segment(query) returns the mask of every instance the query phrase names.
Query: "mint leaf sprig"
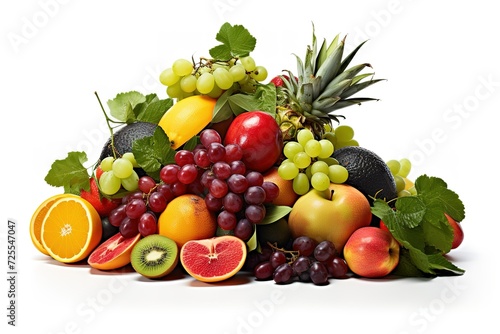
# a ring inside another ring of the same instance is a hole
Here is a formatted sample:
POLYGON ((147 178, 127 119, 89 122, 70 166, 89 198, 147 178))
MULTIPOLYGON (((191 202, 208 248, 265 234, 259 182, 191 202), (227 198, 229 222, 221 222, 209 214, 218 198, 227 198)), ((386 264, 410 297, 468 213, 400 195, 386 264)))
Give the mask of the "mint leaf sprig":
POLYGON ((383 221, 392 234, 402 247, 400 264, 394 273, 403 276, 422 276, 461 275, 466 271, 452 264, 444 255, 450 251, 453 239, 453 231, 447 220, 445 213, 457 221, 462 221, 465 217, 464 205, 456 193, 447 188, 447 184, 440 178, 423 175, 416 179, 415 184, 417 195, 397 198, 394 209, 390 207, 388 203, 380 199, 375 199, 372 208, 372 213, 383 221))

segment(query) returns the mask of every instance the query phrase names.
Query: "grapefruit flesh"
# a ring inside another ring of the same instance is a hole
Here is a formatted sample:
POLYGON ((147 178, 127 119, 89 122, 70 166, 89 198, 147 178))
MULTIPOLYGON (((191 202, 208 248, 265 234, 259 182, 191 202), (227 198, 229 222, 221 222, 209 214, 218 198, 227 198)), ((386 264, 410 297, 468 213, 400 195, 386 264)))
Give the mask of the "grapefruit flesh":
POLYGON ((180 259, 182 265, 189 275, 202 282, 216 282, 228 279, 236 274, 242 267, 245 261, 247 254, 247 250, 245 242, 235 236, 227 235, 206 239, 189 241, 182 246, 180 254, 180 259))
POLYGON ((130 257, 133 247, 139 240, 141 235, 137 234, 135 237, 125 238, 119 232, 105 241, 94 250, 89 257, 87 262, 91 267, 102 270, 111 270, 120 268, 130 263, 130 257))

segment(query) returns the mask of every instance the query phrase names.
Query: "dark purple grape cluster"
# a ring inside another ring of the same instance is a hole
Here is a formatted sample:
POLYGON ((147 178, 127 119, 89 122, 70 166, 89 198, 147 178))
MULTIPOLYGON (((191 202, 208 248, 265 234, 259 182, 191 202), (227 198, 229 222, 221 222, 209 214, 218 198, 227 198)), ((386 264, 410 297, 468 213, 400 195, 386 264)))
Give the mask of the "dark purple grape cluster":
POLYGON ((233 144, 223 145, 221 135, 214 129, 205 129, 200 134, 200 143, 192 151, 182 149, 176 152, 174 157, 175 163, 168 164, 161 169, 160 176, 162 182, 171 188, 176 193, 194 193, 204 197, 207 208, 216 214, 218 226, 225 233, 231 233, 243 240, 247 241, 254 234, 255 224, 262 222, 266 214, 266 204, 272 202, 279 194, 279 188, 274 182, 265 182, 262 173, 248 170, 242 161, 243 151, 239 145, 233 144))
POLYGON ((276 283, 281 284, 291 283, 295 281, 307 282, 311 282, 316 285, 323 285, 328 284, 330 278, 340 279, 348 277, 348 267, 346 262, 337 252, 332 242, 328 241, 323 241, 318 243, 312 238, 305 236, 301 236, 294 239, 290 250, 269 245, 271 249, 267 248, 260 253, 254 256, 259 259, 253 266, 253 273, 257 280, 268 280, 273 279, 276 283))
POLYGON ((157 233, 157 223, 159 215, 164 211, 167 205, 176 195, 171 187, 161 183, 157 183, 151 176, 141 176, 138 182, 138 190, 123 197, 120 205, 111 211, 108 217, 109 223, 113 226, 118 227, 120 232, 124 238, 134 237, 139 233, 144 237, 148 235, 157 233))

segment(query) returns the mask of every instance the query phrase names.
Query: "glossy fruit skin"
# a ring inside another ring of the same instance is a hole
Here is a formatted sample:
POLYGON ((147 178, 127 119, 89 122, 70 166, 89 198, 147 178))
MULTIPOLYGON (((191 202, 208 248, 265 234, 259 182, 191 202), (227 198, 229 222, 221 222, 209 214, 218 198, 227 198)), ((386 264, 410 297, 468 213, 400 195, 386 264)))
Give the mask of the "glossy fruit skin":
POLYGON ((293 239, 302 236, 307 236, 319 242, 326 240, 331 241, 335 246, 338 253, 341 254, 345 244, 353 232, 362 227, 368 226, 371 222, 372 216, 369 202, 363 194, 355 188, 348 185, 331 183, 329 187, 326 191, 322 192, 313 189, 304 195, 300 196, 293 206, 288 221, 293 239))
POLYGON ((378 227, 369 226, 358 229, 354 232, 348 240, 344 248, 344 257, 351 271, 362 277, 371 278, 378 278, 386 276, 395 269, 399 262, 399 253, 400 247, 398 243, 391 233, 378 227))
POLYGON ((224 145, 233 144, 238 144, 242 149, 244 153, 242 160, 248 169, 260 172, 265 172, 275 164, 281 156, 283 145, 282 133, 275 119, 271 114, 261 111, 249 111, 238 115, 232 122, 227 131, 224 141, 224 145))
POLYGON ((446 217, 449 223, 453 229, 453 236, 454 236, 452 244, 451 249, 455 249, 459 247, 462 243, 464 239, 464 232, 460 223, 460 222, 455 221, 452 217, 447 214, 445 214, 446 217))

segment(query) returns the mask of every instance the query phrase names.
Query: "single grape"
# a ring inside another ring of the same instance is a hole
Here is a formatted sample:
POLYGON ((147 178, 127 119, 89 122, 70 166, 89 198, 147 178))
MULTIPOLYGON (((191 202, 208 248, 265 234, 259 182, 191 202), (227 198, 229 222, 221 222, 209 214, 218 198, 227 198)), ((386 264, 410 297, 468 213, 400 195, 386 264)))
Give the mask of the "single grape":
POLYGON ((133 165, 129 160, 122 158, 117 158, 114 162, 113 161, 112 170, 115 176, 121 179, 127 178, 128 177, 132 174, 133 170, 133 165))
POLYGON ((271 254, 269 261, 274 269, 281 265, 287 262, 287 259, 285 253, 282 251, 276 251, 271 254))
POLYGON ((218 198, 214 197, 211 193, 208 193, 205 197, 204 199, 207 209, 213 212, 216 212, 220 210, 223 206, 222 202, 222 198, 218 198))
POLYGON ((329 171, 328 176, 331 182, 339 184, 346 182, 348 178, 348 171, 344 166, 338 165, 330 165, 329 167, 329 171))
POLYGON ((174 84, 167 87, 166 92, 169 97, 175 99, 173 98, 179 99, 183 97, 184 96, 184 92, 183 92, 179 81, 175 83, 174 84))
POLYGON ((270 203, 276 199, 279 195, 280 190, 278 186, 273 182, 268 181, 264 181, 262 185, 262 187, 264 190, 266 195, 265 198, 265 203, 270 203))
POLYGON ((226 210, 223 210, 218 214, 217 219, 217 223, 220 228, 224 230, 233 230, 236 226, 237 222, 237 218, 235 214, 226 210))
POLYGON ((229 189, 227 184, 226 181, 215 178, 210 184, 209 189, 209 191, 214 197, 222 199, 228 192, 229 189))
POLYGON ((239 145, 235 144, 229 144, 225 146, 226 155, 225 153, 225 162, 230 163, 234 161, 240 161, 243 157, 243 151, 239 145))
POLYGON ((134 237, 139 233, 138 227, 139 219, 132 219, 128 217, 126 217, 122 222, 120 226, 119 227, 119 231, 121 235, 125 238, 129 238, 134 237))
POLYGON ((400 166, 399 175, 405 178, 408 177, 409 174, 411 170, 412 165, 409 159, 405 158, 399 160, 400 164, 400 166))
POLYGON ((171 189, 174 195, 174 197, 177 197, 186 193, 187 191, 187 185, 179 181, 175 182, 176 183, 171 184, 171 189))
POLYGON ((121 204, 109 212, 108 218, 109 222, 112 226, 119 227, 124 219, 127 217, 125 210, 126 204, 121 204))
POLYGON ((220 135, 216 130, 212 129, 204 129, 200 134, 200 142, 204 147, 208 149, 211 143, 222 143, 222 139, 220 135))
POLYGON ((240 160, 236 160, 238 161, 234 161, 230 162, 231 170, 233 174, 238 174, 245 175, 246 171, 246 165, 240 160))
POLYGON ((200 180, 201 185, 208 189, 209 188, 211 183, 216 177, 214 173, 210 170, 207 170, 202 173, 200 180))
POLYGON ((256 66, 254 59, 250 56, 248 56, 240 58, 240 61, 244 68, 246 72, 251 72, 255 70, 256 66))
POLYGON ((319 142, 321 146, 321 151, 319 155, 318 154, 318 158, 328 158, 333 154, 334 150, 334 146, 330 140, 324 139, 320 139, 319 142))
POLYGON ((298 169, 304 169, 308 167, 311 163, 311 157, 305 152, 300 152, 296 154, 293 159, 293 162, 298 169))
POLYGON ((178 180, 177 174, 181 167, 175 164, 166 164, 160 171, 160 178, 164 183, 169 184, 173 184, 179 181, 178 180))
POLYGON ((138 227, 138 231, 141 235, 143 237, 153 234, 157 233, 157 220, 156 216, 152 213, 150 212, 146 212, 139 218, 138 227))
POLYGON ((147 176, 141 176, 138 181, 138 186, 139 190, 146 194, 150 193, 152 189, 156 187, 156 182, 152 177, 145 175, 147 176))
POLYGON ((254 226, 248 219, 244 218, 241 218, 237 223, 233 231, 235 236, 239 238, 244 241, 247 241, 253 235, 254 231, 254 226))
POLYGON ((191 61, 184 59, 178 59, 174 61, 172 66, 172 70, 177 76, 181 77, 185 76, 189 74, 193 71, 193 64, 191 61))
POLYGON ((160 77, 159 79, 162 84, 166 86, 170 86, 175 84, 176 83, 180 80, 180 77, 174 73, 173 69, 171 68, 167 68, 160 73, 160 77))
POLYGON ((284 263, 279 266, 274 270, 273 277, 274 281, 279 284, 289 283, 290 282, 293 275, 293 271, 292 266, 288 263, 284 263))
POLYGON ((334 130, 337 141, 342 142, 347 142, 353 139, 354 135, 354 131, 353 128, 347 125, 340 125, 334 130))
POLYGON ((267 77, 268 76, 268 72, 266 68, 262 66, 256 66, 252 73, 250 75, 253 79, 259 82, 260 82, 264 81, 267 77))
POLYGON ((294 251, 298 251, 301 255, 306 256, 310 256, 312 255, 317 244, 317 242, 313 239, 309 237, 305 236, 300 236, 296 238, 295 238, 292 243, 292 248, 294 251))
POLYGON ((292 162, 282 162, 278 168, 278 175, 285 180, 291 180, 295 178, 299 173, 299 170, 297 166, 292 162))
POLYGON ((181 167, 187 164, 194 164, 194 156, 193 152, 188 150, 183 149, 176 152, 174 156, 174 160, 177 165, 181 167))
POLYGON ((236 213, 240 212, 243 209, 244 203, 242 196, 230 191, 222 198, 222 204, 225 210, 229 212, 236 213))
POLYGON ((337 254, 336 249, 334 245, 331 241, 325 240, 319 243, 315 248, 313 253, 314 257, 317 261, 324 262, 326 262, 332 260, 337 254))
POLYGON ((132 199, 126 206, 125 210, 127 217, 131 218, 132 219, 137 219, 148 210, 146 204, 143 199, 132 199))
POLYGON ((394 159, 392 159, 386 162, 386 163, 388 167, 389 168, 392 175, 398 175, 401 167, 401 165, 399 161, 394 159))
POLYGON ((299 275, 304 272, 306 272, 309 268, 311 264, 311 260, 309 256, 299 255, 292 264, 292 267, 294 271, 297 275, 299 275))
POLYGON ((182 183, 187 185, 193 183, 196 179, 198 175, 198 169, 197 169, 195 164, 194 163, 192 164, 188 164, 181 166, 177 174, 178 181, 182 183))
POLYGON ((135 169, 139 167, 139 165, 136 160, 134 154, 131 152, 127 152, 123 154, 122 157, 123 158, 130 161, 135 169))
POLYGON ((238 194, 241 194, 247 191, 249 183, 247 178, 244 176, 240 174, 232 174, 226 181, 231 192, 238 194))
POLYGON ((298 143, 299 142, 293 141, 288 141, 283 148, 283 153, 287 159, 293 159, 296 154, 300 152, 303 152, 304 150, 303 146, 298 143))
POLYGON ((199 149, 194 154, 193 158, 196 165, 201 168, 208 168, 211 164, 211 162, 208 157, 208 153, 206 149, 199 149))
POLYGON ((264 177, 263 176, 260 172, 254 171, 249 171, 251 172, 247 173, 246 177, 248 181, 248 185, 251 186, 260 186, 262 185, 264 181, 264 177))
POLYGON ((220 97, 224 91, 217 85, 214 83, 213 89, 207 94, 206 95, 212 98, 216 99, 220 97))
POLYGON ((311 186, 315 189, 319 191, 324 191, 329 188, 330 184, 330 179, 328 175, 322 172, 318 172, 314 174, 313 174, 310 180, 311 184, 311 186))
POLYGON ((349 270, 348 266, 345 260, 339 256, 335 256, 332 260, 326 262, 326 266, 330 276, 333 278, 337 279, 341 279, 348 278, 348 274, 349 270))
POLYGON ((244 198, 247 204, 254 204, 258 205, 263 203, 265 201, 266 197, 266 193, 264 189, 260 186, 251 186, 245 191, 244 196, 244 198))
POLYGON ((211 162, 214 163, 219 161, 223 161, 225 157, 225 148, 221 143, 213 142, 208 146, 207 151, 208 157, 211 162))
POLYGON ((111 171, 112 170, 112 166, 115 159, 113 159, 115 158, 110 156, 105 158, 101 161, 100 166, 103 172, 111 171))
POLYGON ((201 74, 197 81, 196 86, 197 89, 200 94, 207 94, 211 92, 214 87, 215 83, 215 80, 213 74, 208 72, 204 72, 206 73, 201 74))
POLYGON ((327 175, 329 174, 329 168, 328 164, 324 161, 318 160, 319 161, 315 161, 311 166, 311 175, 312 175, 318 172, 321 172, 327 175))
POLYGON ((323 285, 328 283, 329 274, 327 269, 325 265, 323 263, 319 262, 313 262, 310 268, 309 269, 309 275, 312 282, 316 285, 323 285))
POLYGON ((307 193, 310 189, 310 181, 308 177, 305 173, 298 173, 296 177, 293 179, 292 186, 295 193, 299 195, 303 195, 307 193))
POLYGON ((99 187, 103 193, 103 194, 108 195, 113 195, 117 193, 121 187, 121 179, 115 176, 113 171, 111 170, 112 171, 107 171, 102 174, 99 180, 99 187))
POLYGON ((165 198, 167 202, 168 203, 175 198, 174 192, 173 191, 171 185, 165 184, 166 183, 161 183, 157 185, 156 190, 158 192, 162 194, 165 198))
POLYGON ((160 192, 156 191, 149 195, 148 201, 148 205, 151 210, 152 211, 156 213, 160 213, 164 211, 167 205, 167 201, 166 197, 160 192))
POLYGON ((266 213, 266 209, 264 205, 260 204, 261 205, 254 204, 250 204, 252 205, 248 205, 245 209, 245 217, 252 223, 257 224, 261 222, 265 217, 266 213))
POLYGON ((234 82, 238 82, 244 79, 246 75, 246 72, 244 66, 240 64, 235 64, 234 66, 230 67, 229 72, 231 75, 234 82))
POLYGON ((180 79, 180 87, 183 92, 187 93, 191 93, 195 91, 196 90, 197 80, 196 76, 195 76, 191 74, 185 76, 180 79))
POLYGON ((223 161, 218 161, 213 164, 212 169, 212 170, 217 178, 224 180, 230 177, 232 174, 231 168, 229 164, 223 161))
POLYGON ((215 84, 223 90, 226 90, 232 87, 234 81, 232 76, 227 69, 226 69, 222 67, 218 67, 213 71, 214 81, 215 79, 215 84))
POLYGON ((254 269, 254 276, 255 276, 257 280, 267 280, 272 278, 273 276, 274 269, 270 262, 269 261, 265 261, 256 265, 254 269))
POLYGON ((139 177, 135 170, 132 170, 132 174, 129 177, 121 179, 121 183, 122 187, 128 191, 134 191, 138 189, 139 177))
POLYGON ((304 148, 305 153, 311 157, 313 158, 317 157, 321 154, 322 150, 322 149, 321 145, 319 141, 314 139, 310 139, 312 140, 308 140, 305 145, 304 148))
POLYGON ((394 180, 396 185, 396 192, 398 192, 398 193, 404 190, 406 185, 404 178, 399 175, 393 175, 394 180))
POLYGON ((310 130, 306 128, 299 130, 297 133, 297 139, 298 143, 305 147, 306 143, 310 140, 314 139, 314 136, 311 130, 310 130))

